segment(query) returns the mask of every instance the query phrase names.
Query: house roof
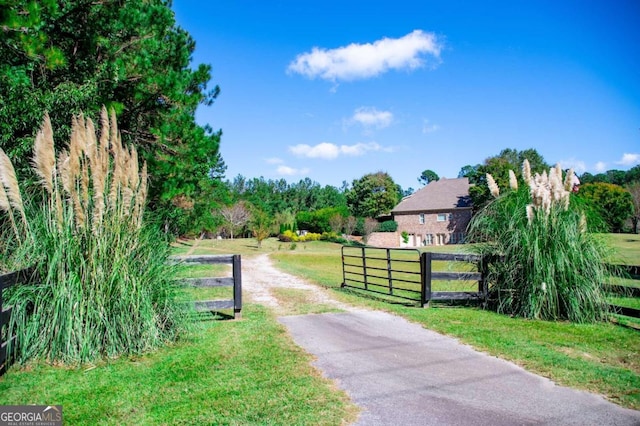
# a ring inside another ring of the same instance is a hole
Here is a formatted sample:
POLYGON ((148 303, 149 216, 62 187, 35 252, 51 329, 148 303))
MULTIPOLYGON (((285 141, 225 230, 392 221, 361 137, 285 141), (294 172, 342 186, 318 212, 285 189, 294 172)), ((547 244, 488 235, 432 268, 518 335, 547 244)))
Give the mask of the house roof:
POLYGON ((416 192, 405 198, 392 210, 392 214, 425 211, 436 211, 451 210, 465 208, 471 208, 472 204, 469 194, 470 185, 467 177, 463 178, 449 179, 444 178, 430 183, 416 192))

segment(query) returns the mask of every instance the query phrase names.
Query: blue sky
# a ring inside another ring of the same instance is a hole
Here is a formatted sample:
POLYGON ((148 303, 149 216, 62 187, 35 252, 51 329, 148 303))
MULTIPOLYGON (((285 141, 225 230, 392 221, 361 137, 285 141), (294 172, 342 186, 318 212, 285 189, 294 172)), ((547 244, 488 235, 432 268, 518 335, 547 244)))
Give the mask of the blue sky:
POLYGON ((454 178, 465 164, 475 165, 507 148, 536 150, 549 162, 592 174, 612 169, 626 170, 640 163, 640 0, 500 1, 232 1, 211 2, 174 0, 173 6, 178 24, 189 32, 197 43, 193 64, 206 63, 212 65, 212 85, 218 84, 222 91, 214 105, 198 109, 197 121, 222 130, 221 153, 227 165, 227 179, 240 175, 295 182, 307 177, 323 185, 341 186, 370 172, 385 171, 404 188, 419 188, 418 176, 428 168, 442 177, 454 178))

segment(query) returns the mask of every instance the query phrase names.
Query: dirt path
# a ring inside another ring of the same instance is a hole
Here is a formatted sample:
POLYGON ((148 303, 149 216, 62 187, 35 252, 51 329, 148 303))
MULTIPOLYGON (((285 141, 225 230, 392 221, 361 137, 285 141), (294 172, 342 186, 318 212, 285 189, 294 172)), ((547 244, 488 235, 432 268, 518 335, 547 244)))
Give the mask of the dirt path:
POLYGON ((281 315, 290 314, 285 298, 279 290, 295 290, 306 303, 331 307, 337 310, 352 311, 353 307, 332 298, 329 292, 321 287, 307 282, 300 278, 276 269, 267 254, 262 254, 256 257, 242 258, 242 272, 243 292, 251 301, 271 308, 281 315))

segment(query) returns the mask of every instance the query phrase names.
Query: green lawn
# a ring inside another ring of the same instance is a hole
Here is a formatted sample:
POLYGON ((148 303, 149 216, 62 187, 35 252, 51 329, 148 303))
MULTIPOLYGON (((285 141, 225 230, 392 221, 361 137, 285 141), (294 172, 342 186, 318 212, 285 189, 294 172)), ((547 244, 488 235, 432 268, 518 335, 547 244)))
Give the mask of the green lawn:
MULTIPOLYGON (((125 358, 69 368, 54 367, 39 363, 14 367, 0 379, 0 404, 62 404, 67 424, 295 424, 334 425, 347 423, 355 419, 357 411, 346 395, 311 367, 312 357, 295 346, 273 314, 259 305, 244 304, 242 321, 220 321, 202 315, 179 343, 143 356, 125 358)), ((193 241, 176 242, 176 254, 241 254, 243 259, 269 252, 275 266, 329 289, 335 297, 345 302, 398 314, 425 327, 451 336, 482 351, 512 361, 557 383, 602 394, 622 406, 640 409, 640 335, 638 331, 609 323, 579 325, 562 322, 533 321, 507 317, 473 307, 453 307, 443 304, 427 309, 385 302, 366 294, 342 289, 341 246, 326 242, 281 243, 274 239, 265 240, 261 249, 253 239, 203 240, 193 247, 193 241)), ((276 295, 289 314, 317 313, 335 311, 331 306, 315 305, 304 290, 279 289, 276 295)), ((183 273, 185 277, 225 276, 229 270, 215 266, 190 266, 183 273)), ((224 289, 192 289, 189 298, 217 298, 224 289)), ((632 245, 626 251, 630 254, 636 245, 613 235, 611 241, 632 245)), ((448 246, 447 251, 458 251, 465 246, 448 246)))
POLYGON ((603 237, 608 244, 615 250, 611 260, 612 263, 616 263, 630 265, 640 265, 640 235, 636 234, 603 234, 603 237))
POLYGON ((0 405, 33 404, 62 405, 65 424, 86 425, 226 424, 231 425, 260 424, 300 424, 337 425, 346 420, 353 420, 358 413, 347 397, 311 367, 312 358, 292 343, 285 330, 266 309, 256 305, 246 305, 243 310, 243 319, 238 321, 217 321, 202 319, 179 343, 147 355, 107 361, 98 365, 86 365, 73 368, 57 368, 38 363, 21 369, 16 366, 0 379, 0 405))

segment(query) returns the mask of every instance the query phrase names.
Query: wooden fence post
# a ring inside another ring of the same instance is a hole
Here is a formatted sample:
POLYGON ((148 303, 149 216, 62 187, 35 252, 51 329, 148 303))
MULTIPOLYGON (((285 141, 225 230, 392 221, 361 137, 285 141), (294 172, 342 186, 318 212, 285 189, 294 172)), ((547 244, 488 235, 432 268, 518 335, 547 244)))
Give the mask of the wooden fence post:
POLYGON ((422 283, 421 288, 421 306, 429 308, 429 302, 431 298, 431 278, 432 273, 431 266, 431 257, 432 257, 430 252, 425 252, 421 254, 420 260, 421 278, 422 283))
POLYGON ((387 265, 387 278, 389 285, 389 294, 393 296, 393 285, 392 272, 391 257, 390 253, 391 251, 390 249, 386 249, 387 265))
POLYGON ((488 283, 487 279, 488 273, 488 264, 490 260, 490 256, 484 255, 480 259, 480 266, 481 278, 479 282, 479 287, 478 291, 482 294, 483 300, 483 308, 487 308, 488 298, 488 283))
POLYGON ((234 319, 240 319, 242 315, 241 313, 242 305, 242 290, 241 267, 241 256, 237 254, 233 256, 233 269, 234 291, 234 319))
POLYGON ((365 290, 368 290, 368 284, 367 269, 366 262, 365 247, 361 247, 362 255, 362 260, 363 272, 364 284, 365 290))

